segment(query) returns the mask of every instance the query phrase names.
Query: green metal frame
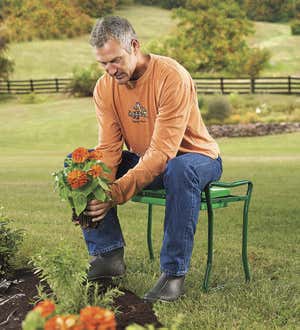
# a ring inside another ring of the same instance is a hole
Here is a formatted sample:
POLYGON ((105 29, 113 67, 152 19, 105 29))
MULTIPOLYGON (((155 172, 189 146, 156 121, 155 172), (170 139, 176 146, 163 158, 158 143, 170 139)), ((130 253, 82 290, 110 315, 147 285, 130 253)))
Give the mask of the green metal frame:
MULTIPOLYGON (((201 210, 208 210, 208 243, 207 264, 202 288, 206 292, 208 291, 209 281, 212 266, 213 256, 213 230, 214 216, 213 209, 226 207, 230 203, 244 201, 242 239, 242 259, 246 282, 250 281, 250 274, 247 255, 247 243, 248 221, 248 215, 249 207, 253 186, 252 182, 247 180, 241 180, 230 183, 220 182, 211 182, 205 189, 201 196, 201 210), (245 194, 241 195, 231 195, 231 188, 235 188, 243 185, 247 185, 247 190, 245 194)), ((153 205, 158 205, 165 206, 166 201, 165 200, 166 194, 165 190, 144 190, 132 198, 132 201, 148 204, 147 240, 147 242, 150 259, 153 260, 154 256, 152 242, 152 209, 153 205)))
POLYGON ((243 216, 242 243, 242 259, 246 282, 250 281, 250 275, 247 252, 248 223, 248 215, 249 207, 253 186, 252 182, 245 180, 241 180, 230 183, 218 182, 212 182, 205 188, 205 192, 208 215, 208 243, 207 264, 202 288, 206 293, 208 290, 209 280, 212 266, 213 254, 213 225, 214 221, 213 204, 216 200, 216 199, 220 202, 230 203, 235 202, 244 201, 243 216), (230 195, 222 197, 216 198, 212 198, 211 193, 211 189, 215 187, 234 188, 243 185, 247 185, 247 192, 243 195, 230 195))

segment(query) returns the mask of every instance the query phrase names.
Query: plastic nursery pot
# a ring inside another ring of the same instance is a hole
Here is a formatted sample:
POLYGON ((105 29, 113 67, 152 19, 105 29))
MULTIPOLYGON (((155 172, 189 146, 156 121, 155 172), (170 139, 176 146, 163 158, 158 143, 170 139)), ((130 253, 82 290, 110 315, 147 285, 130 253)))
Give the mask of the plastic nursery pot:
POLYGON ((98 221, 94 222, 92 221, 92 217, 89 216, 84 214, 84 212, 80 213, 78 217, 77 215, 74 208, 72 208, 72 222, 76 225, 80 225, 83 229, 90 228, 95 228, 97 227, 99 223, 98 221))

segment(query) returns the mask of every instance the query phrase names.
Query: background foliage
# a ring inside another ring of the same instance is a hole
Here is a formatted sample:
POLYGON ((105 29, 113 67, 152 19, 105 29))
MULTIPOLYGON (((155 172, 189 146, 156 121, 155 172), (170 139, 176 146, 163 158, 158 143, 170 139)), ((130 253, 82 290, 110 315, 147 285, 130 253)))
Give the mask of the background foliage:
POLYGON ((291 18, 294 18, 299 12, 299 8, 300 0, 263 0, 265 1, 257 0, 242 0, 238 1, 245 10, 247 14, 248 18, 258 21, 265 21, 274 22, 283 21, 287 21, 291 18))
POLYGON ((15 256, 17 252, 19 246, 23 238, 23 231, 19 229, 19 230, 12 229, 11 226, 12 221, 3 213, 3 207, 0 207, 0 280, 5 276, 10 269, 10 262, 15 256))
POLYGON ((191 72, 219 72, 223 71, 236 74, 247 74, 255 77, 265 66, 270 56, 268 51, 255 48, 250 49, 246 41, 246 37, 253 33, 253 25, 247 19, 245 14, 235 2, 231 0, 221 1, 215 0, 211 1, 203 0, 187 0, 186 5, 186 9, 177 9, 174 13, 174 17, 177 22, 177 28, 172 35, 167 37, 161 42, 155 40, 149 47, 150 51, 166 55, 174 58, 182 64, 191 72))
POLYGON ((82 8, 75 5, 74 1, 70 0, 46 0, 42 1, 38 0, 26 0, 22 2, 16 1, 9 2, 5 10, 6 14, 5 19, 5 23, 9 31, 11 39, 15 41, 31 40, 37 38, 41 39, 62 38, 69 38, 89 32, 93 23, 92 19, 82 10, 82 8))
POLYGON ((9 74, 13 72, 13 61, 7 58, 6 54, 9 40, 8 33, 0 17, 0 78, 8 78, 9 74))

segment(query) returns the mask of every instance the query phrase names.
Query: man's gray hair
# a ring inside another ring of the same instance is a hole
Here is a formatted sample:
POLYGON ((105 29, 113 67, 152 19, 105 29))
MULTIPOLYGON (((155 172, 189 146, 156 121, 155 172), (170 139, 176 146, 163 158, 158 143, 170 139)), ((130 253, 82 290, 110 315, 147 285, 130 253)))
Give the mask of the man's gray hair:
POLYGON ((90 37, 90 43, 93 47, 102 48, 106 42, 111 39, 114 39, 120 43, 128 53, 131 53, 131 40, 136 39, 137 41, 137 36, 131 24, 124 18, 117 16, 108 16, 98 20, 93 28, 90 37))

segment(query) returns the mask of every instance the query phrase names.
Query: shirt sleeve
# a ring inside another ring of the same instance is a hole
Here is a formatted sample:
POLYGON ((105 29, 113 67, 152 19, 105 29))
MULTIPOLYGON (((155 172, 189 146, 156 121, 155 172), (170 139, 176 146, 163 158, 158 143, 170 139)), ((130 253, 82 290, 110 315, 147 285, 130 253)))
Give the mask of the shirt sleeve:
POLYGON ((110 99, 105 93, 101 92, 101 88, 99 82, 98 82, 94 90, 93 96, 96 112, 96 116, 98 124, 98 143, 97 148, 99 148, 103 155, 102 161, 108 166, 111 171, 107 176, 111 183, 115 180, 117 170, 122 158, 123 138, 121 133, 120 126, 116 118, 110 99), (108 99, 108 103, 105 99, 104 103, 104 98, 108 99))
POLYGON ((162 173, 165 169, 167 161, 175 157, 178 151, 186 129, 188 121, 195 98, 193 85, 181 79, 174 80, 174 76, 169 76, 166 79, 162 89, 158 107, 158 114, 155 123, 154 131, 151 140, 150 145, 145 154, 141 157, 139 162, 134 168, 130 170, 122 177, 114 182, 111 186, 112 197, 116 204, 121 204, 125 202, 135 195, 135 194, 153 181, 155 177, 162 173))

